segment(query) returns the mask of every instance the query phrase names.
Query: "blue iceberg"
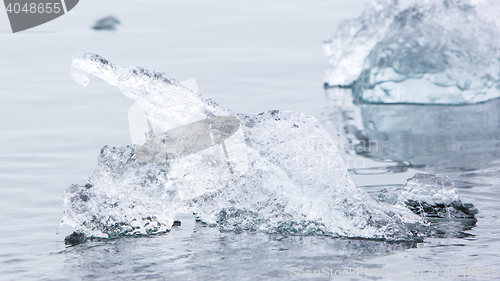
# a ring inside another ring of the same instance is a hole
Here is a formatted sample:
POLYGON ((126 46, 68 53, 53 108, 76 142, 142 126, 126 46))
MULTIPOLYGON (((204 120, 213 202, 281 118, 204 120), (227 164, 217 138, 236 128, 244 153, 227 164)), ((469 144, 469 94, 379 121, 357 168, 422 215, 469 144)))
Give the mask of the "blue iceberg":
POLYGON ((345 22, 334 37, 324 46, 328 51, 331 66, 324 82, 331 86, 352 86, 355 100, 361 103, 406 103, 429 104, 470 104, 483 102, 500 97, 500 51, 496 38, 500 37, 498 14, 500 14, 500 5, 498 1, 488 0, 455 0, 427 1, 415 4, 404 10, 400 11, 394 1, 373 1, 371 5, 382 8, 364 12, 360 18, 345 22), (340 76, 338 72, 345 72, 346 67, 351 69, 348 77, 340 76))

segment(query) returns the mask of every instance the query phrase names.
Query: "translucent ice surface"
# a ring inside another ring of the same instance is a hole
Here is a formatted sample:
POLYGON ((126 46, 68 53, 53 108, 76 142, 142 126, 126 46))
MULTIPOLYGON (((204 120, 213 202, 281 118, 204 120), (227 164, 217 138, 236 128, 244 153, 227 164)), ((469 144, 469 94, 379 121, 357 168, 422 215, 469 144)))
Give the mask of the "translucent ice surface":
POLYGON ((399 12, 397 0, 370 0, 362 13, 357 19, 345 20, 339 24, 338 29, 334 35, 330 40, 326 41, 323 47, 329 59, 330 66, 326 73, 325 79, 325 83, 331 86, 350 86, 359 76, 362 70, 364 61, 374 46, 382 39, 386 32, 386 30, 392 22, 395 15, 399 12))
POLYGON ((112 16, 108 16, 97 21, 96 22, 92 28, 96 30, 116 30, 116 26, 121 23, 120 22, 119 20, 112 16))
POLYGON ((334 123, 339 125, 346 138, 343 142, 349 144, 348 149, 353 153, 380 160, 391 160, 432 173, 451 173, 491 168, 500 158, 500 113, 498 109, 500 105, 500 99, 496 99, 483 103, 459 106, 451 105, 441 105, 425 106, 413 104, 353 104, 350 89, 328 88, 325 92, 332 114, 331 118, 334 123))
POLYGON ((459 196, 458 191, 453 181, 446 176, 442 175, 417 173, 412 178, 408 179, 404 187, 394 188, 386 188, 379 193, 377 198, 379 201, 407 207, 430 223, 425 227, 419 230, 427 236, 436 237, 466 237, 470 235, 466 231, 471 229, 476 226, 477 220, 475 217, 478 211, 471 203, 463 203, 459 196))
POLYGON ((340 27, 338 34, 348 34, 344 30, 353 30, 352 34, 344 36, 336 35, 327 46, 331 67, 327 74, 326 82, 332 86, 344 86, 353 85, 353 92, 357 102, 380 103, 462 104, 483 102, 500 96, 500 50, 496 39, 500 36, 498 16, 500 12, 500 5, 498 1, 490 0, 448 0, 432 1, 428 0, 414 5, 402 11, 397 11, 394 5, 387 5, 387 1, 376 1, 372 4, 384 10, 377 12, 377 19, 372 25, 364 23, 371 18, 368 10, 361 17, 340 27), (351 72, 345 72, 344 65, 351 66, 351 72), (349 80, 338 73, 349 73, 349 80))
POLYGON ((142 106, 152 129, 143 143, 119 148, 104 147, 99 156, 97 167, 85 185, 72 185, 64 194, 64 222, 87 236, 108 237, 164 232, 171 228, 175 215, 181 212, 192 212, 203 222, 227 231, 239 231, 246 230, 273 233, 370 238, 393 240, 412 240, 417 238, 412 226, 423 224, 423 220, 403 206, 378 202, 360 190, 352 181, 332 139, 313 117, 298 113, 275 111, 253 115, 237 114, 186 88, 163 74, 136 67, 120 67, 95 54, 79 53, 73 57, 72 76, 78 83, 89 84, 89 73, 99 77, 120 89, 126 96, 135 100, 142 106))
POLYGON ((477 211, 473 209, 471 204, 463 204, 458 195, 458 191, 454 186, 454 182, 445 176, 439 175, 418 173, 408 180, 401 193, 398 200, 402 203, 410 207, 415 212, 427 216, 445 218, 473 218, 477 211))

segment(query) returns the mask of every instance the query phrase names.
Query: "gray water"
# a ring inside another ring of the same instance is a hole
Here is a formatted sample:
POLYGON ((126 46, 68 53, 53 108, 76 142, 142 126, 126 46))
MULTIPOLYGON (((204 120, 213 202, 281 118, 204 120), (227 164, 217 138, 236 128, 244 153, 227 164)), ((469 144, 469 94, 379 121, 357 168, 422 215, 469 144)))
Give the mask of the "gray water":
POLYGON ((219 280, 294 279, 299 270, 344 270, 344 274, 357 267, 375 270, 370 277, 360 273, 338 279, 429 280, 438 266, 439 279, 475 280, 479 271, 500 269, 499 246, 499 215, 500 162, 498 101, 468 106, 352 105, 349 90, 322 89, 322 76, 328 64, 320 44, 333 33, 340 19, 357 16, 365 1, 256 1, 240 3, 225 1, 169 1, 155 2, 86 0, 63 17, 36 28, 17 34, 10 34, 6 14, 0 13, 0 117, 0 280, 108 280, 112 279, 219 280), (437 222, 444 233, 426 238, 422 243, 392 243, 364 240, 334 239, 326 237, 283 237, 254 233, 225 233, 195 222, 190 215, 181 215, 182 225, 165 234, 148 237, 96 241, 72 247, 64 246, 64 237, 73 231, 65 225, 58 230, 62 214, 61 195, 71 183, 83 184, 94 169, 99 151, 104 145, 123 146, 130 143, 127 112, 132 103, 115 88, 95 78, 86 89, 69 78, 70 56, 79 51, 89 51, 100 54, 120 65, 133 65, 164 72, 180 81, 196 77, 200 92, 236 112, 255 113, 274 109, 298 111, 314 115, 337 140, 355 183, 375 196, 384 188, 400 187, 417 172, 443 173, 455 180, 463 201, 473 203, 479 210, 476 226, 464 230, 460 223, 449 221, 437 222), (94 21, 111 13, 123 22, 116 32, 97 32, 90 28, 94 21), (444 276, 446 268, 456 274, 465 267, 474 269, 472 276, 444 276), (376 140, 376 148, 358 151, 360 140, 376 140), (396 277, 398 270, 405 274, 407 270, 422 270, 423 276, 396 277), (387 270, 391 270, 393 277, 387 277, 387 270))

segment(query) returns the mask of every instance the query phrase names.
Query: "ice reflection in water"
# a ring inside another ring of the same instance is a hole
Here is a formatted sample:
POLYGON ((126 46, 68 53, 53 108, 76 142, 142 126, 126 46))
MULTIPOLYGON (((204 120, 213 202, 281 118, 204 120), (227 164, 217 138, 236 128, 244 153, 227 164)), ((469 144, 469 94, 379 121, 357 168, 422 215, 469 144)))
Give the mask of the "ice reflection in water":
POLYGON ((342 124, 345 135, 346 143, 350 144, 347 148, 352 153, 382 160, 390 160, 399 162, 401 167, 408 166, 435 172, 471 171, 491 167, 494 162, 500 158, 500 98, 480 104, 455 106, 444 105, 376 104, 365 104, 355 105, 350 102, 351 97, 349 89, 330 88, 325 91, 330 103, 330 115, 334 123, 342 124))

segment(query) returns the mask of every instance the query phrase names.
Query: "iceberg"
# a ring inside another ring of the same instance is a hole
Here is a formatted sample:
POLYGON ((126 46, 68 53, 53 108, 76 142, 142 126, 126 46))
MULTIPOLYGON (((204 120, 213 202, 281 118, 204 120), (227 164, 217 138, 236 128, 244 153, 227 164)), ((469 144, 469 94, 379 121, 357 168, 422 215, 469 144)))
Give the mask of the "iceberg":
MULTIPOLYGON (((334 51, 329 51, 331 67, 327 72, 326 83, 331 86, 352 86, 355 101, 362 103, 405 103, 428 104, 474 104, 500 97, 500 49, 495 39, 500 36, 498 16, 500 9, 499 1, 487 0, 452 0, 432 1, 428 0, 421 3, 416 3, 404 10, 396 12, 396 5, 387 5, 387 1, 376 1, 372 4, 384 8, 386 12, 378 12, 379 17, 374 25, 343 37, 336 36, 327 45, 327 49, 336 50, 335 57, 330 54, 334 51), (349 79, 340 79, 336 69, 343 73, 345 64, 353 68, 349 79), (341 51, 347 47, 350 51, 341 51)), ((339 30, 356 30, 355 27, 371 18, 366 10, 359 19, 347 22, 339 30)), ((345 34, 340 31, 336 34, 345 34)))
POLYGON ((419 230, 427 236, 444 238, 451 237, 464 238, 472 235, 466 232, 476 226, 477 220, 475 217, 478 212, 472 203, 463 203, 459 197, 457 188, 455 188, 455 184, 451 179, 443 175, 418 173, 408 180, 402 188, 386 188, 379 193, 377 199, 382 202, 408 207, 416 214, 425 219, 429 224, 419 230))
MULTIPOLYGON (((126 235, 142 235, 169 231, 178 213, 193 212, 199 221, 226 231, 252 231, 298 235, 321 235, 404 241, 420 239, 414 228, 426 222, 403 206, 383 203, 371 198, 353 183, 332 139, 315 118, 304 114, 276 110, 256 115, 238 114, 220 106, 215 102, 185 87, 162 73, 150 71, 137 67, 119 67, 98 55, 90 53, 78 53, 73 58, 71 75, 79 84, 88 85, 90 73, 119 88, 125 96, 134 99, 143 109, 152 129, 141 143, 118 148, 106 146, 100 152, 97 166, 85 185, 71 185, 63 195, 63 222, 73 227, 75 231, 88 237, 109 238, 126 235)), ((82 240, 81 235, 68 240, 82 240)))

